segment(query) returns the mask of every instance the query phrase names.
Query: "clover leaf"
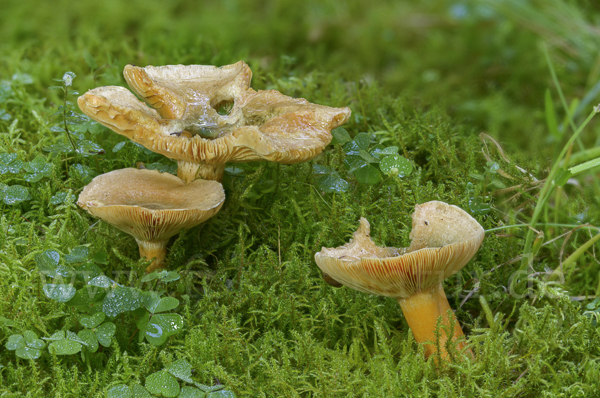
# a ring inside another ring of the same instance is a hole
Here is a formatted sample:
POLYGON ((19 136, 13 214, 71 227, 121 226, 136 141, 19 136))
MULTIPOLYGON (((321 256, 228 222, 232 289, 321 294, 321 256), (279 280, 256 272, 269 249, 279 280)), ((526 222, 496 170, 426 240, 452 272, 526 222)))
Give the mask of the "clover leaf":
POLYGON ((165 397, 175 397, 179 395, 180 391, 180 387, 175 377, 170 374, 167 371, 163 370, 154 373, 147 377, 146 380, 145 386, 148 391, 153 394, 157 394, 161 395, 165 397))
POLYGON ((25 359, 38 359, 41 355, 41 350, 47 345, 43 341, 39 339, 36 333, 27 329, 22 335, 18 334, 10 335, 5 345, 6 349, 17 352, 14 353, 20 358, 25 359))
POLYGON ((48 298, 55 300, 59 302, 66 302, 72 299, 76 293, 76 289, 70 284, 45 284, 43 287, 43 291, 48 298))
POLYGON ((52 196, 50 200, 50 204, 57 205, 67 202, 67 201, 71 203, 74 201, 75 197, 71 192, 58 192, 56 195, 52 196))
POLYGON ((121 383, 110 388, 107 392, 106 397, 109 398, 152 398, 152 396, 147 389, 142 386, 138 384, 134 384, 130 387, 121 383))
POLYGON ((17 153, 0 153, 0 174, 8 174, 6 173, 16 174, 20 172, 24 165, 24 162, 19 159, 17 153))
POLYGON ((27 173, 24 177, 25 180, 29 182, 36 182, 40 181, 43 177, 52 177, 52 173, 53 167, 52 163, 47 163, 46 159, 42 156, 38 156, 33 160, 27 163, 25 163, 23 167, 27 173))
POLYGON ((194 387, 187 386, 183 386, 185 387, 182 387, 181 392, 179 396, 179 398, 205 398, 207 397, 206 393, 194 387))
POLYGON ((102 304, 102 310, 108 317, 113 317, 124 312, 133 311, 142 306, 140 290, 121 286, 113 286, 107 293, 102 304))
POLYGON ((381 175, 378 169, 369 164, 366 164, 361 166, 354 170, 354 174, 358 182, 362 184, 375 184, 381 181, 381 175))
POLYGON ((340 177, 337 171, 327 166, 316 164, 313 167, 313 173, 318 175, 316 182, 318 188, 322 191, 326 193, 343 192, 347 192, 349 187, 349 183, 340 177))
POLYGON ((85 246, 78 246, 73 248, 69 254, 65 256, 65 262, 68 263, 79 263, 83 262, 88 258, 89 254, 89 248, 85 246))
POLYGON ((131 398, 133 397, 130 389, 127 385, 121 384, 119 384, 112 387, 108 390, 106 394, 106 398, 131 398))
POLYGON ((103 312, 99 312, 89 317, 84 317, 80 318, 80 324, 86 328, 78 333, 78 337, 87 343, 88 349, 91 352, 96 352, 99 347, 98 343, 105 347, 109 347, 116 330, 115 324, 111 322, 102 323, 106 316, 103 312))
POLYGON ((0 182, 0 198, 5 204, 10 205, 14 205, 30 199, 31 197, 27 188, 20 185, 15 185, 9 186, 0 182))
POLYGON ((343 145, 352 140, 349 134, 346 129, 342 127, 339 127, 332 130, 331 133, 336 143, 343 145))
POLYGON ((179 305, 179 300, 172 297, 166 297, 162 298, 155 292, 144 292, 142 301, 144 307, 148 312, 144 313, 136 323, 137 326, 140 330, 140 342, 145 339, 150 343, 156 346, 162 345, 170 336, 175 334, 181 330, 183 326, 183 319, 179 314, 169 313, 165 314, 164 312, 174 309, 179 305))
POLYGON ((161 271, 155 271, 148 274, 141 278, 141 282, 149 282, 156 279, 159 279, 164 282, 170 282, 175 281, 180 279, 180 275, 175 271, 159 270, 161 271))
POLYGON ((186 382, 194 384, 195 382, 191 379, 192 369, 191 365, 185 359, 181 359, 174 362, 164 369, 172 375, 186 382))
POLYGON ((46 340, 52 341, 49 346, 49 351, 57 355, 72 355, 80 352, 83 346, 88 346, 88 343, 82 339, 74 333, 70 331, 58 331, 48 338, 43 338, 46 340))
POLYGON ((380 168, 383 173, 389 175, 396 175, 399 177, 404 177, 410 175, 412 172, 412 165, 410 161, 405 158, 401 156, 396 154, 397 155, 386 156, 381 160, 380 164, 380 168))

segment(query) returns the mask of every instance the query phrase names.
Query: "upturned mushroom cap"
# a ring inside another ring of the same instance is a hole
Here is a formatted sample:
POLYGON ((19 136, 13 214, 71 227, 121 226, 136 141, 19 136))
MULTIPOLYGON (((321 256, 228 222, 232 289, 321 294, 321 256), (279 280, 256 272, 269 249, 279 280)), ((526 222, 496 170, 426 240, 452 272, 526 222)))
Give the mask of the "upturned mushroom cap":
POLYGON ((152 170, 128 168, 114 171, 96 177, 85 187, 79 197, 77 204, 94 216, 99 218, 134 237, 139 241, 153 242, 164 241, 178 233, 181 229, 190 228, 207 220, 219 211, 225 199, 225 195, 221 184, 215 181, 197 180, 186 186, 179 178, 167 173, 162 173, 152 170))
POLYGON ((219 120, 225 118, 218 114, 215 106, 226 101, 239 101, 250 87, 252 73, 249 67, 242 60, 234 64, 221 67, 198 65, 173 65, 157 67, 149 66, 143 68, 128 64, 124 69, 124 76, 131 89, 143 99, 148 105, 157 110, 161 117, 165 119, 178 119, 219 120))
POLYGON ((78 98, 78 105, 83 112, 100 123, 153 151, 179 161, 199 164, 203 163, 219 165, 228 162, 243 162, 257 160, 266 160, 289 164, 305 161, 316 157, 332 139, 330 131, 349 120, 350 108, 335 108, 313 104, 305 100, 288 97, 274 90, 256 92, 249 87, 251 73, 247 65, 241 62, 219 68, 201 65, 150 67, 140 68, 131 66, 125 67, 125 77, 132 88, 155 110, 148 107, 125 88, 111 86, 95 88, 78 98), (219 115, 216 109, 223 102, 233 103, 229 115, 219 115))
POLYGON ((416 207, 412 217, 411 245, 405 249, 378 247, 370 238, 370 227, 367 219, 361 218, 359 227, 350 242, 338 248, 324 248, 315 255, 316 262, 322 271, 335 280, 349 287, 363 292, 397 298, 407 298, 418 292, 427 290, 440 284, 443 280, 459 271, 472 257, 478 249, 484 237, 484 231, 480 224, 462 209, 439 201, 431 201, 416 207))

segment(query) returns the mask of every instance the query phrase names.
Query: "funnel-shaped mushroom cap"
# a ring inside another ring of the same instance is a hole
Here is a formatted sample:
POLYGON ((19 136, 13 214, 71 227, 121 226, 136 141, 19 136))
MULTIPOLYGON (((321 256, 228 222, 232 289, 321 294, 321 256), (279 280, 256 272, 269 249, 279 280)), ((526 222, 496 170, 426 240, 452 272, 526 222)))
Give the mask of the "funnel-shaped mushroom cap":
POLYGON ((417 205, 413 214, 412 231, 410 235, 412 241, 410 247, 405 249, 385 248, 376 246, 369 236, 370 228, 367 220, 361 217, 359 229, 354 233, 354 238, 346 245, 336 248, 324 248, 315 255, 316 262, 322 271, 338 282, 363 292, 397 298, 404 298, 439 285, 443 280, 459 271, 472 257, 478 249, 484 237, 484 230, 475 219, 458 207, 437 201, 432 201, 421 205, 417 205))
POLYGON ((119 87, 100 87, 89 91, 78 99, 78 105, 84 113, 102 124, 153 151, 179 161, 194 163, 221 164, 228 162, 242 162, 262 159, 289 164, 300 162, 315 158, 331 140, 330 130, 346 122, 350 116, 350 108, 334 108, 312 104, 304 99, 294 99, 273 90, 256 92, 249 87, 251 73, 247 65, 241 62, 219 68, 203 66, 126 67, 125 76, 132 89, 156 110, 149 108, 126 89, 119 87), (223 102, 232 105, 228 115, 220 115, 217 110, 223 102))
POLYGON ((219 211, 225 199, 225 195, 221 184, 215 181, 197 180, 187 186, 178 178, 170 174, 151 170, 127 168, 110 172, 96 177, 84 189, 78 199, 78 205, 90 213, 134 237, 139 241, 155 242, 167 240, 184 228, 190 228, 207 220, 219 211))

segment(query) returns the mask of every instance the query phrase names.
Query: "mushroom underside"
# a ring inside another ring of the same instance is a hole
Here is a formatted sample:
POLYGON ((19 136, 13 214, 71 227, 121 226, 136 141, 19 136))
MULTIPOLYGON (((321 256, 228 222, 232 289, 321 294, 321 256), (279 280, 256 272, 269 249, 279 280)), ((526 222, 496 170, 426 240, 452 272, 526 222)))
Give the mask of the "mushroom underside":
POLYGON ((343 284, 363 292, 397 298, 405 298, 417 292, 426 290, 441 283, 445 279, 459 271, 471 258, 478 249, 484 237, 483 228, 469 215, 460 208, 437 201, 431 201, 416 207, 412 217, 411 245, 407 248, 379 247, 370 239, 370 227, 367 219, 361 218, 359 227, 350 242, 338 248, 324 248, 314 256, 317 263, 324 273, 343 284))
POLYGON ((197 180, 187 185, 176 176, 151 170, 130 168, 113 171, 96 177, 84 189, 78 199, 78 205, 94 216, 99 218, 134 237, 138 243, 142 257, 158 259, 148 269, 160 267, 165 254, 167 241, 182 229, 191 228, 205 221, 216 214, 223 205, 225 195, 221 184, 215 181, 197 180))
POLYGON ((459 271, 470 259, 479 246, 479 242, 475 240, 459 244, 448 245, 440 248, 425 248, 414 251, 407 251, 394 257, 363 257, 359 259, 344 256, 334 257, 329 253, 318 253, 315 257, 320 268, 332 278, 341 283, 356 290, 367 293, 397 298, 406 298, 417 292, 426 290, 441 283, 445 279, 459 271))

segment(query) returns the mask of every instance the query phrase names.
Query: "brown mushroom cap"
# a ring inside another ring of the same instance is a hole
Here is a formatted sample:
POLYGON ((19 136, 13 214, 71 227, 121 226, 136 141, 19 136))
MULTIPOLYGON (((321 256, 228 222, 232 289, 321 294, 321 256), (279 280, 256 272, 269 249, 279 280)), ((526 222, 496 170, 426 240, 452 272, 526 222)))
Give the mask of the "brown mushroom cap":
POLYGON ((150 242, 165 241, 185 228, 190 228, 207 220, 219 211, 225 199, 225 195, 221 184, 215 181, 197 180, 186 186, 179 178, 167 173, 162 173, 152 170, 128 168, 114 171, 96 177, 86 186, 80 195, 77 204, 88 212, 136 238, 136 240, 150 242))
POLYGON ((368 221, 362 218, 353 239, 346 245, 333 249, 324 248, 315 255, 315 260, 322 271, 337 281, 352 288, 363 292, 397 298, 407 298, 418 292, 427 290, 440 284, 443 280, 459 271, 472 257, 478 249, 484 237, 484 230, 475 219, 458 207, 437 201, 432 201, 416 207, 412 217, 411 245, 407 249, 385 248, 376 246, 369 236, 370 230, 368 221))
POLYGON ((219 68, 200 66, 126 67, 125 75, 132 88, 157 110, 149 108, 126 89, 119 87, 100 87, 89 91, 78 99, 79 108, 93 119, 153 151, 182 162, 219 165, 228 162, 243 162, 255 160, 266 160, 289 164, 305 161, 316 157, 331 140, 330 130, 346 122, 350 116, 350 108, 333 108, 309 103, 304 99, 294 99, 273 90, 257 92, 248 87, 251 74, 246 64, 239 63, 219 68), (193 125, 210 125, 219 133, 213 138, 205 138, 189 129, 193 125), (229 116, 220 116, 214 108, 222 101, 234 101, 229 116))

